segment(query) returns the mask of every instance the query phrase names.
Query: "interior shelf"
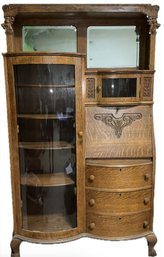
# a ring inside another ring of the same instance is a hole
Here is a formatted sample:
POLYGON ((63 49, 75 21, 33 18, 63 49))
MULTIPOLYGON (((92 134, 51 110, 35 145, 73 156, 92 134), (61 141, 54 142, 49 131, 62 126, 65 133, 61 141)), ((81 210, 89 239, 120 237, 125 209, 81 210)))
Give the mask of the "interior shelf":
POLYGON ((21 185, 33 186, 38 187, 44 187, 59 186, 72 185, 76 183, 70 178, 70 177, 63 173, 56 173, 52 174, 34 174, 22 175, 21 178, 21 185))
POLYGON ((42 150, 51 149, 70 149, 75 147, 71 144, 65 141, 52 142, 52 141, 50 142, 19 142, 19 148, 28 149, 42 150))
POLYGON ((51 214, 47 215, 32 215, 24 216, 23 219, 23 229, 34 231, 52 232, 57 231, 64 230, 68 230, 72 229, 72 227, 70 223, 66 217, 64 215, 60 214, 51 214))
POLYGON ((55 119, 64 119, 71 118, 75 117, 73 115, 63 114, 58 114, 60 115, 54 114, 18 114, 17 116, 18 118, 27 119, 50 119, 54 120, 55 119))
POLYGON ((64 84, 62 85, 58 84, 60 85, 56 84, 51 84, 53 85, 47 84, 48 85, 44 84, 18 84, 15 86, 20 87, 37 87, 41 88, 39 87, 50 88, 72 88, 76 86, 73 84, 64 84))

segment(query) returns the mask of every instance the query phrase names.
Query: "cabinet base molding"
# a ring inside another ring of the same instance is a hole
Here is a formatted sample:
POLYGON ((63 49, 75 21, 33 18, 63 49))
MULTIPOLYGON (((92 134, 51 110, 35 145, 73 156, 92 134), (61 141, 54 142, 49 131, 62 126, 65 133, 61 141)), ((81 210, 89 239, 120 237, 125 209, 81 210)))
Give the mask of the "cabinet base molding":
POLYGON ((147 241, 148 245, 148 256, 156 256, 157 254, 154 248, 154 246, 155 246, 157 242, 157 238, 155 234, 152 232, 152 233, 146 236, 147 241))
POLYGON ((157 254, 154 248, 157 242, 157 238, 153 231, 149 231, 148 232, 132 236, 120 237, 105 237, 94 235, 87 233, 82 233, 73 237, 69 238, 66 239, 68 240, 52 240, 54 239, 48 240, 50 239, 44 240, 39 240, 31 238, 29 238, 19 235, 14 235, 14 236, 11 242, 11 257, 21 257, 20 254, 20 245, 23 241, 26 242, 33 243, 50 244, 65 243, 76 240, 86 237, 87 238, 91 238, 96 240, 113 241, 130 240, 139 239, 145 237, 147 241, 148 247, 148 256, 156 256, 157 254))

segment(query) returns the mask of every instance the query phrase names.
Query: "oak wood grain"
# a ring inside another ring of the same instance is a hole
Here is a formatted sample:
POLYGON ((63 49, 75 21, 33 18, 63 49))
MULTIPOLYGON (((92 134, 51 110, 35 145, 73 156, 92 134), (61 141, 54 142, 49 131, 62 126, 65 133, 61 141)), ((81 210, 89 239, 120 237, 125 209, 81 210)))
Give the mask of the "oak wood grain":
POLYGON ((148 212, 138 213, 138 214, 114 216, 115 215, 99 215, 92 213, 88 213, 87 216, 87 231, 88 233, 100 236, 108 237, 125 237, 130 235, 133 236, 150 230, 151 229, 150 218, 150 211, 146 211, 148 212), (144 227, 144 223, 145 221, 148 223, 146 227, 144 227), (94 228, 91 228, 90 225, 93 224, 94 222, 94 228))
POLYGON ((152 134, 152 110, 151 106, 135 106, 133 107, 86 107, 86 158, 138 158, 153 157, 152 134), (116 133, 115 129, 111 127, 103 121, 94 119, 96 114, 102 115, 105 114, 105 115, 112 114, 116 119, 120 118, 124 114, 134 114, 139 113, 142 117, 141 119, 137 119, 128 126, 123 127, 122 133, 120 137, 118 138, 115 133, 116 133))
POLYGON ((143 211, 151 208, 151 200, 152 202, 151 195, 151 189, 131 192, 122 192, 118 193, 116 192, 112 192, 112 193, 95 190, 89 189, 91 190, 86 190, 86 201, 87 211, 90 211, 95 213, 99 212, 109 214, 121 212, 127 212, 125 213, 132 212, 143 211))
POLYGON ((108 167, 93 166, 87 165, 86 168, 86 186, 91 187, 110 189, 126 189, 143 188, 149 186, 151 186, 152 180, 152 164, 147 164, 149 165, 143 165, 128 167, 112 167, 114 168, 108 167), (93 178, 95 179, 91 180, 91 176, 95 177, 93 178))

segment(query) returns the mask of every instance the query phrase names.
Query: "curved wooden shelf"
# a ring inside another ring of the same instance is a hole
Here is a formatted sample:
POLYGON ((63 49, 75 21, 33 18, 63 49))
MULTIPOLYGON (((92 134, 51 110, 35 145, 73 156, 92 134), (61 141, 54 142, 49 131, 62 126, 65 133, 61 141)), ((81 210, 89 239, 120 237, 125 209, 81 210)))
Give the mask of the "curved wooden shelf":
POLYGON ((65 84, 67 85, 63 84, 61 85, 59 84, 50 84, 52 85, 48 84, 47 85, 45 84, 19 84, 21 85, 17 84, 16 83, 16 87, 32 87, 47 88, 74 88, 75 86, 75 84, 65 84))
POLYGON ((26 149, 43 150, 51 150, 55 149, 53 150, 62 149, 70 149, 75 147, 70 143, 64 141, 60 141, 58 142, 19 142, 19 148, 26 149))
POLYGON ((22 175, 21 178, 21 185, 31 186, 38 187, 48 187, 61 186, 72 185, 76 183, 70 178, 70 177, 63 173, 45 174, 32 174, 34 173, 27 175, 22 175))
POLYGON ((73 229, 73 228, 70 223, 64 215, 60 214, 51 214, 47 215, 32 215, 24 216, 23 219, 23 229, 32 231, 45 232, 51 232, 67 230, 73 229))
POLYGON ((150 159, 119 159, 88 159, 86 161, 86 165, 94 166, 109 167, 128 167, 144 165, 152 164, 152 160, 150 159))
POLYGON ((65 114, 62 115, 58 114, 60 115, 54 114, 18 114, 17 116, 18 118, 27 119, 38 119, 38 120, 42 119, 45 120, 43 119, 57 120, 61 120, 70 119, 74 117, 73 115, 65 114))

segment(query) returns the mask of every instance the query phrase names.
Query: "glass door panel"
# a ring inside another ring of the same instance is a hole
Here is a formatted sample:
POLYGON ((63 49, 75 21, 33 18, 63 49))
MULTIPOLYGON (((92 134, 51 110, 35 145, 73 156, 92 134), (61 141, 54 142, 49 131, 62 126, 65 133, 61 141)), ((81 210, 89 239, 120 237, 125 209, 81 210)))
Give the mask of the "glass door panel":
POLYGON ((76 148, 75 103, 75 65, 53 64, 23 64, 23 65, 14 65, 17 112, 17 119, 19 134, 19 153, 20 159, 21 181, 22 213, 22 219, 23 229, 44 232, 48 232, 68 230, 77 227, 77 210, 76 187, 76 148))
POLYGON ((135 78, 119 78, 115 79, 111 78, 112 79, 107 78, 109 79, 102 79, 102 97, 136 97, 137 79, 135 78))

